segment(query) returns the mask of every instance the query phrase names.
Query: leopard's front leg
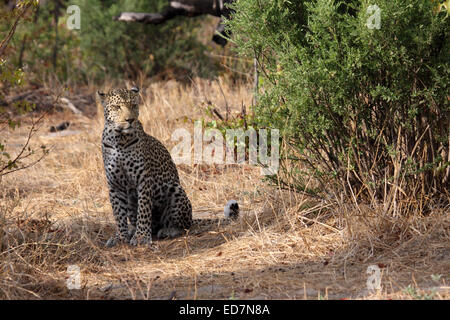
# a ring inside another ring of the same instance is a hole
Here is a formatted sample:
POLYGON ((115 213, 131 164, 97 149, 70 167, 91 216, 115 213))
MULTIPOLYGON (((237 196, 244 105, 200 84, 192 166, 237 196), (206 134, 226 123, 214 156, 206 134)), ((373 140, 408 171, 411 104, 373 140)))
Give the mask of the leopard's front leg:
POLYGON ((107 247, 111 247, 115 246, 118 242, 129 243, 130 239, 128 229, 128 199, 127 194, 121 191, 115 190, 114 188, 110 188, 109 196, 115 220, 118 227, 118 230, 115 235, 108 240, 106 244, 107 247))
POLYGON ((133 188, 128 190, 128 210, 129 230, 128 232, 129 236, 130 240, 131 239, 136 231, 137 220, 138 210, 138 200, 137 193, 136 189, 133 188))
POLYGON ((150 245, 152 242, 152 209, 153 205, 152 200, 152 191, 149 182, 144 182, 139 185, 137 189, 138 203, 138 212, 137 217, 136 230, 131 240, 130 239, 130 244, 136 246, 136 245, 145 244, 150 245))

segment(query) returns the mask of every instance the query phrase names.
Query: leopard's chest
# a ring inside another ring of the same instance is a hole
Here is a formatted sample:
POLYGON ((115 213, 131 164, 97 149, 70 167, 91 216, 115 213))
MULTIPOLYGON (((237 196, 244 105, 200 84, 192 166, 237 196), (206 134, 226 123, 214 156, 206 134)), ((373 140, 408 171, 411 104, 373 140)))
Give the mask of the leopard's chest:
POLYGON ((125 150, 115 147, 107 147, 103 146, 103 157, 105 170, 108 181, 125 187, 134 187, 138 184, 138 179, 144 170, 145 163, 140 155, 133 150, 125 150))

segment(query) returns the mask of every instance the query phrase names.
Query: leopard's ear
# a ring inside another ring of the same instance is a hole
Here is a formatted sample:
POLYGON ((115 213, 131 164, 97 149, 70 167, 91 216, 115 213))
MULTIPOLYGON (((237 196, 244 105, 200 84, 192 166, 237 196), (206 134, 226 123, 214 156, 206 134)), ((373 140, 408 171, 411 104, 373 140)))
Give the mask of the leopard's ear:
POLYGON ((130 90, 135 93, 139 93, 139 88, 135 86, 133 86, 130 90))
POLYGON ((103 101, 106 95, 104 92, 98 91, 97 92, 98 96, 99 96, 101 101, 103 101))

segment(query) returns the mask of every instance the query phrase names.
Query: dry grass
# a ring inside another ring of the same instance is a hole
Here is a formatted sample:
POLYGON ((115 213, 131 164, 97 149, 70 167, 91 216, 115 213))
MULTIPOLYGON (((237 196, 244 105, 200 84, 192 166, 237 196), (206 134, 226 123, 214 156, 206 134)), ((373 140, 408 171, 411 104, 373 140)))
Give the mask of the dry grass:
MULTIPOLYGON (((427 217, 394 218, 380 214, 383 210, 363 205, 319 202, 303 195, 269 186, 262 182, 259 169, 249 166, 179 166, 181 180, 193 204, 195 217, 220 215, 227 200, 234 199, 239 201, 243 214, 236 224, 203 233, 157 242, 154 248, 120 246, 107 250, 102 246, 115 229, 109 202, 101 155, 100 138, 103 122, 101 113, 95 118, 76 117, 68 113, 49 116, 34 140, 34 145, 46 144, 52 150, 45 160, 28 169, 4 176, 0 183, 0 298, 7 299, 287 299, 404 299, 449 299, 450 259, 450 218, 448 208, 439 208, 427 217), (382 271, 382 289, 376 292, 366 291, 367 267, 377 263, 382 271), (78 265, 81 271, 81 290, 69 290, 66 286, 68 265, 78 265), (48 128, 63 121, 71 121, 70 130, 49 134, 48 128)), ((173 130, 180 127, 192 128, 191 120, 202 117, 202 106, 210 102, 224 113, 226 103, 221 92, 221 86, 229 105, 237 112, 243 103, 249 105, 252 99, 250 86, 231 87, 224 80, 220 83, 197 80, 190 87, 183 87, 174 82, 146 84, 142 83, 144 103, 141 109, 141 118, 147 132, 158 138, 170 149, 176 143, 170 140, 173 130)), ((7 140, 9 149, 18 149, 26 136, 26 126, 14 131, 5 131, 1 133, 7 140)))

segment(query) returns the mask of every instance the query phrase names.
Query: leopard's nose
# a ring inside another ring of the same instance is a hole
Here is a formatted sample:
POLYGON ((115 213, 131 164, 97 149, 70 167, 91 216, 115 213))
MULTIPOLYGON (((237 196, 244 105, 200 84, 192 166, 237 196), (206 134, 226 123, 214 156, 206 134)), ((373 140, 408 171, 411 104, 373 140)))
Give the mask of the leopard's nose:
POLYGON ((134 121, 134 119, 126 119, 126 121, 130 124, 132 124, 134 121))

